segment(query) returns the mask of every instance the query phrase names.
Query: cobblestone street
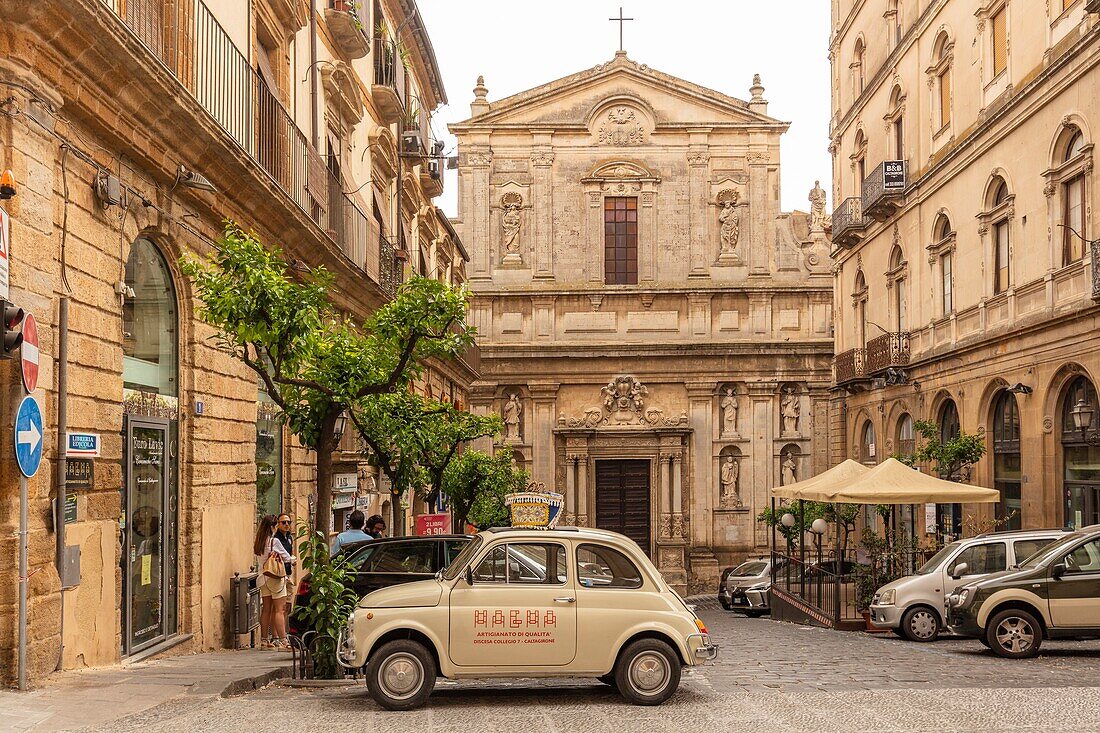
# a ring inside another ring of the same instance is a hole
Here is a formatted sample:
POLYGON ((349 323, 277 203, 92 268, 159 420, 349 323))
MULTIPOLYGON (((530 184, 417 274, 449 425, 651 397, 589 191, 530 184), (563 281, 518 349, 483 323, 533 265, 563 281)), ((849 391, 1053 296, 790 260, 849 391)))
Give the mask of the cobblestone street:
POLYGON ((361 686, 307 690, 273 686, 245 696, 208 701, 182 700, 118 722, 108 731, 158 731, 199 730, 209 733, 234 730, 429 731, 475 730, 479 733, 540 733, 721 730, 822 731, 1100 731, 1100 642, 1047 644, 1039 659, 1013 662, 996 658, 976 641, 948 639, 921 646, 889 636, 834 632, 743 617, 706 605, 700 610, 723 650, 717 663, 685 678, 679 694, 661 708, 635 708, 595 681, 440 682, 426 709, 409 713, 388 713, 375 706, 361 686))

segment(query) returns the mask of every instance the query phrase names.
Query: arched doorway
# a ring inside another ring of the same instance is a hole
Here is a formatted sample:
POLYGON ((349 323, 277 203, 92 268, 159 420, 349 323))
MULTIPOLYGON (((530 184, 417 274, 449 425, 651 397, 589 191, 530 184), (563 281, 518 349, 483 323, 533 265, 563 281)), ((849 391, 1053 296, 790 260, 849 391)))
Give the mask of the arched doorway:
POLYGON ((994 407, 993 426, 994 487, 1002 494, 998 511, 999 518, 1008 518, 1004 529, 1020 529, 1022 524, 1021 488, 1022 478, 1021 470, 1020 423, 1019 412, 1015 394, 1004 389, 997 396, 994 407))
POLYGON ((1063 490, 1064 520, 1066 526, 1078 528, 1100 522, 1100 408, 1095 387, 1087 377, 1079 376, 1070 383, 1062 402, 1063 490))
POLYGON ((123 304, 123 374, 124 390, 122 518, 121 523, 123 596, 122 621, 122 654, 129 655, 157 644, 176 631, 177 595, 177 542, 178 324, 177 298, 167 262, 153 241, 141 237, 134 242, 124 273, 129 292, 123 304))
MULTIPOLYGON (((938 530, 941 535, 956 538, 961 536, 962 530, 962 504, 936 504, 938 530)), ((938 423, 940 443, 947 443, 958 437, 961 432, 961 427, 958 410, 955 401, 949 398, 942 403, 938 423)), ((957 475, 940 476, 940 478, 953 481, 964 481, 965 477, 957 475)))

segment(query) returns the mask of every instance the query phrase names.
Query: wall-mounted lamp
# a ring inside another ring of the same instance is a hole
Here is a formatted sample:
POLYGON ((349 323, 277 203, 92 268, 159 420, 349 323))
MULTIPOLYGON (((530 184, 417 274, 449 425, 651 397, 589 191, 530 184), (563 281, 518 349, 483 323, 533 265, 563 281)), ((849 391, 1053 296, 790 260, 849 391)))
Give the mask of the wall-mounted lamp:
POLYGON ((1033 388, 1022 383, 1018 382, 1007 389, 1006 391, 1010 393, 1016 394, 1029 395, 1033 393, 1033 388))
POLYGON ((9 169, 0 173, 0 200, 8 200, 15 196, 17 192, 15 178, 12 171, 9 169))
POLYGON ((173 185, 173 190, 180 185, 197 190, 202 190, 217 193, 216 187, 204 176, 194 171, 188 169, 181 164, 178 168, 175 181, 173 185))
POLYGON ((1087 401, 1084 397, 1081 397, 1070 411, 1076 429, 1081 432, 1083 439, 1087 429, 1091 426, 1092 420, 1095 410, 1087 401))

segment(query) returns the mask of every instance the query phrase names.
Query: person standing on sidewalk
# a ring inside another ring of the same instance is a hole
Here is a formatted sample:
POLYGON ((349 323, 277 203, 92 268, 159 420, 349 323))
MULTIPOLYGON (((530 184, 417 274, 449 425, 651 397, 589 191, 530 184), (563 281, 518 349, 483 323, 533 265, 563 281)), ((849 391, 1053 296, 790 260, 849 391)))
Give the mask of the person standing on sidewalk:
POLYGON ((366 530, 369 535, 375 539, 383 538, 386 530, 386 523, 381 515, 372 515, 367 521, 366 530))
POLYGON ((288 594, 286 577, 273 577, 263 572, 264 565, 273 554, 285 564, 293 564, 297 559, 285 550, 282 544, 275 539, 275 531, 276 519, 274 515, 265 515, 260 522, 253 546, 256 557, 256 566, 261 570, 257 582, 260 590, 262 607, 260 620, 261 648, 284 648, 288 646, 286 638, 286 626, 278 612, 288 594))
MULTIPOLYGON (((295 552, 295 545, 292 529, 293 523, 289 514, 284 513, 279 515, 276 526, 275 539, 282 546, 286 553, 293 556, 295 552)), ((285 566, 286 573, 287 593, 281 605, 277 610, 282 629, 288 629, 288 618, 294 598, 295 587, 292 576, 293 563, 286 561, 285 566)))
POLYGON ((334 556, 340 553, 343 547, 352 543, 359 542, 372 539, 372 536, 363 531, 364 526, 366 521, 364 513, 360 510, 356 509, 349 516, 348 520, 350 528, 338 534, 334 540, 330 549, 330 554, 334 556))

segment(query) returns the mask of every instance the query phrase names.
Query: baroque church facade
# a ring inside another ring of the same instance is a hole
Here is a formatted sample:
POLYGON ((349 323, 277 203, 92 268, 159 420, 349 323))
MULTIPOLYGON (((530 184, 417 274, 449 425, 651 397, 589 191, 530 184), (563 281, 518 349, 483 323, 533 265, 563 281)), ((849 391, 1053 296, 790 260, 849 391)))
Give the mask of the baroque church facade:
POLYGON ((827 467, 832 348, 832 276, 820 188, 811 194, 811 214, 781 212, 779 203, 780 139, 789 124, 769 117, 760 79, 755 78, 746 102, 636 64, 621 51, 609 62, 492 103, 479 77, 469 119, 450 126, 459 143, 459 216, 454 225, 470 251, 469 281, 474 294, 471 318, 479 333, 482 379, 471 387, 471 407, 502 414, 507 429, 497 450, 509 450, 534 479, 566 495, 565 523, 623 531, 647 551, 673 587, 692 592, 713 589, 720 566, 764 550, 769 532, 755 517, 769 505, 768 488, 807 477, 827 467))

